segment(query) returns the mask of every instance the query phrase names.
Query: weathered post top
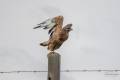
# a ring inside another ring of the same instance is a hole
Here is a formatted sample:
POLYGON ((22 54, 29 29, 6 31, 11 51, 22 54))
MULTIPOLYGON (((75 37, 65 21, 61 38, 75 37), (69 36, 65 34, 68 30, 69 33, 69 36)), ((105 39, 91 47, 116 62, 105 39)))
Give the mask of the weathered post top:
POLYGON ((48 80, 60 80, 60 55, 58 53, 54 52, 50 52, 48 55, 48 80))

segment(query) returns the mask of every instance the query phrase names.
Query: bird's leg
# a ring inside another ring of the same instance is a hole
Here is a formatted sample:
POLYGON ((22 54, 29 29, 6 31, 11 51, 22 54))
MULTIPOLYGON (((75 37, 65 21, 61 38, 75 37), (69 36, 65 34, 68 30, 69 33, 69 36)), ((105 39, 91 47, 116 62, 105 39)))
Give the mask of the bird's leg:
POLYGON ((54 50, 49 50, 49 54, 54 54, 54 50))
POLYGON ((52 51, 50 52, 54 54, 54 51, 52 51))
POLYGON ((51 55, 53 53, 54 55, 54 51, 50 51, 51 55))
MULTIPOLYGON (((49 54, 54 54, 54 51, 49 50, 49 54)), ((48 58, 48 55, 47 56, 48 58)))

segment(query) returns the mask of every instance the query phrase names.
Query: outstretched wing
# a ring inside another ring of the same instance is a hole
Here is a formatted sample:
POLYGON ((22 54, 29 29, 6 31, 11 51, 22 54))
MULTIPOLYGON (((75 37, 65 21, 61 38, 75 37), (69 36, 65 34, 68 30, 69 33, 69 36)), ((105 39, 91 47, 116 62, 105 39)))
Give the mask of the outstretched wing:
POLYGON ((49 29, 48 34, 50 34, 51 37, 54 32, 57 24, 58 25, 60 22, 63 22, 63 17, 62 16, 58 16, 51 19, 48 19, 39 24, 37 24, 39 25, 33 28, 34 29, 38 28, 49 29))
POLYGON ((52 33, 54 28, 55 28, 56 23, 54 18, 52 19, 48 19, 39 24, 37 24, 39 25, 33 28, 34 29, 41 28, 45 29, 49 29, 48 34, 52 35, 50 34, 52 33))

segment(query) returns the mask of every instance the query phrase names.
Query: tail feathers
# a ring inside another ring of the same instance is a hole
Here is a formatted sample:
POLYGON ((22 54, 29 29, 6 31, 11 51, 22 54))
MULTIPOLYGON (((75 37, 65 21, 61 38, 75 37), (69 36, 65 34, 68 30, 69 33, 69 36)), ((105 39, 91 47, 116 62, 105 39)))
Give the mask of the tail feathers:
POLYGON ((42 46, 48 46, 48 41, 45 42, 39 44, 42 46))

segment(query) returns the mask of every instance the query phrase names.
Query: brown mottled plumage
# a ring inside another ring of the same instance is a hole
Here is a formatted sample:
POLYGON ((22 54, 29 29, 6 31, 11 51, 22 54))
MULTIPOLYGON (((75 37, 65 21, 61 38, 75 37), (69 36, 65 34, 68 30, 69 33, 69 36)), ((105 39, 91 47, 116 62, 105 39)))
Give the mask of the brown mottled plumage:
POLYGON ((48 50, 53 51, 59 48, 60 48, 60 47, 63 43, 64 42, 68 39, 69 33, 72 29, 71 28, 72 24, 68 24, 64 27, 62 29, 63 23, 63 16, 58 16, 56 17, 52 18, 54 19, 48 19, 48 20, 43 22, 43 23, 38 24, 38 26, 33 29, 35 29, 41 27, 43 27, 43 29, 49 29, 49 32, 48 32, 50 35, 49 40, 39 44, 42 46, 48 46, 48 50))

